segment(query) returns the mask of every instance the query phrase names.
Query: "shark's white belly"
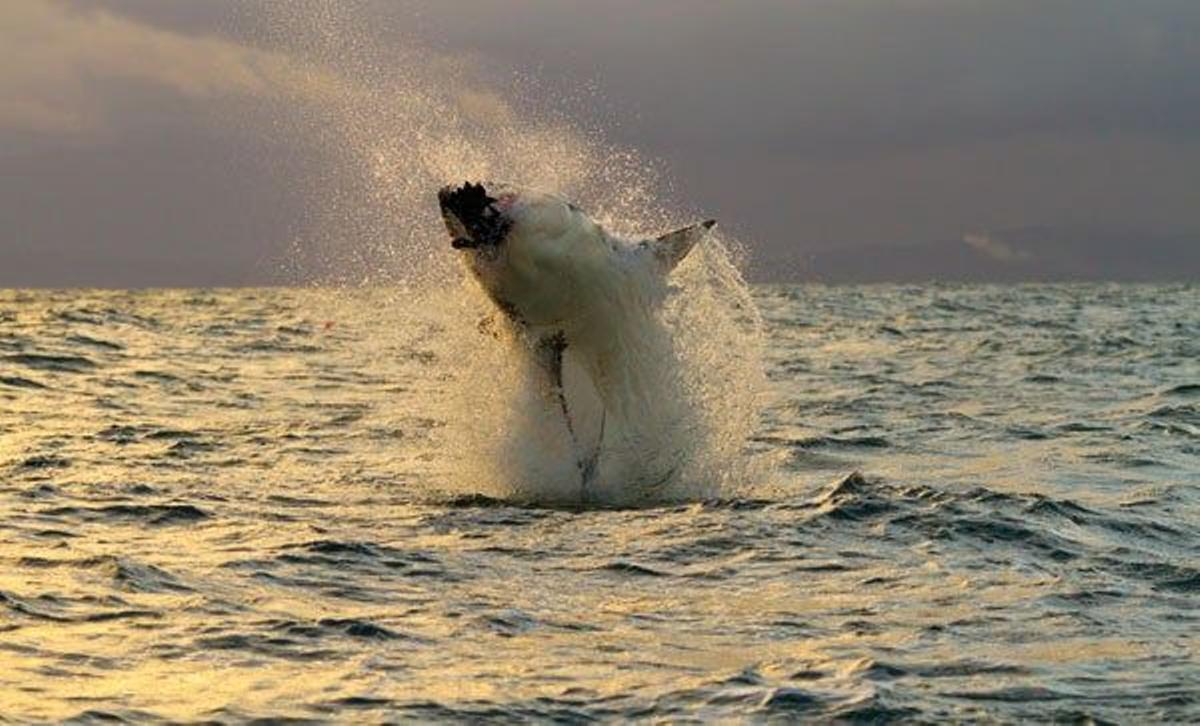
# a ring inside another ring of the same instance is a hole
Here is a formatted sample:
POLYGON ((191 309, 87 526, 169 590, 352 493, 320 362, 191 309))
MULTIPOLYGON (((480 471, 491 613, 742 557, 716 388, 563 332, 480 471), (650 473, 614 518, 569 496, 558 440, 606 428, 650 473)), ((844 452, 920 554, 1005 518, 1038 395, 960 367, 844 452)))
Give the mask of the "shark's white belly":
POLYGON ((564 360, 569 362, 576 380, 564 379, 564 390, 580 441, 589 446, 593 441, 599 452, 597 473, 591 486, 593 495, 603 499, 612 499, 606 491, 628 492, 631 488, 652 487, 670 476, 678 463, 681 410, 683 394, 678 388, 677 361, 669 334, 652 310, 617 307, 589 327, 583 327, 567 335, 568 346, 564 360))

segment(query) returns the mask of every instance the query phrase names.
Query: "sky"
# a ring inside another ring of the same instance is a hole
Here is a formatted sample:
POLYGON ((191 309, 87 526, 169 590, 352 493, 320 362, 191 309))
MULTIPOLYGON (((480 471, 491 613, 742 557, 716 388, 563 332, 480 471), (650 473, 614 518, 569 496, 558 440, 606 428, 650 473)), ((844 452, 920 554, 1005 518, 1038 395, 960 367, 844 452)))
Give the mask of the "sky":
POLYGON ((609 0, 256 2, 169 0, 17 0, 0 4, 0 286, 210 286, 295 281, 286 259, 311 233, 315 184, 328 174, 329 141, 286 132, 307 109, 335 103, 349 85, 370 86, 374 71, 352 78, 338 59, 307 51, 321 34, 348 33, 337 48, 372 47, 368 61, 413 84, 437 84, 439 68, 460 59, 486 78, 519 80, 521 98, 484 99, 483 110, 506 114, 532 107, 637 153, 665 171, 671 197, 718 220, 747 247, 751 278, 838 281, 904 279, 1197 279, 1200 275, 1200 25, 1200 4, 1192 0, 609 0), (332 22, 332 12, 351 14, 355 23, 332 22))

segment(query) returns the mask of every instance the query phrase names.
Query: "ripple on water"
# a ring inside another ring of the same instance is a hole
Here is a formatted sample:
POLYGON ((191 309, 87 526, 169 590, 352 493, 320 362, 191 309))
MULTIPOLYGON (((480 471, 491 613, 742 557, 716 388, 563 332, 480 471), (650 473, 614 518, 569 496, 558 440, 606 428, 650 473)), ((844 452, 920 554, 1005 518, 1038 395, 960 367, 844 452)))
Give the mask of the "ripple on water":
POLYGON ((93 361, 85 356, 40 354, 26 353, 4 356, 1 360, 33 369, 54 372, 78 373, 85 372, 95 369, 98 365, 93 361))
POLYGON ((1200 625, 1199 387, 1195 338, 1196 287, 826 288, 792 286, 758 291, 768 315, 772 401, 749 448, 784 464, 707 501, 610 511, 539 508, 473 494, 453 477, 459 452, 436 448, 441 422, 428 403, 449 387, 440 332, 404 325, 404 304, 381 304, 377 291, 345 291, 328 314, 319 306, 329 291, 0 292, 0 386, 0 642, 4 715, 16 721, 109 720, 615 721, 1196 722, 1200 709, 1192 635, 1200 625), (147 676, 191 689, 142 688, 147 676), (104 699, 72 701, 73 687, 104 699), (315 321, 337 319, 336 337, 315 321))
POLYGON ((12 613, 30 620, 63 623, 96 623, 139 619, 160 619, 165 613, 151 609, 129 607, 126 602, 115 596, 100 598, 88 597, 72 598, 46 593, 31 597, 22 596, 0 590, 0 606, 12 613), (97 604, 103 609, 96 609, 97 604))
POLYGON ((120 351, 125 349, 124 345, 110 341, 100 339, 81 334, 72 334, 65 337, 66 342, 106 351, 120 351))
POLYGON ((133 522, 154 526, 183 525, 207 519, 211 516, 208 512, 192 504, 114 504, 90 507, 77 505, 71 505, 52 507, 40 510, 38 514, 45 517, 65 519, 91 523, 106 523, 133 522))
POLYGON ((18 376, 0 376, 0 385, 16 388, 43 390, 49 388, 44 384, 31 379, 18 376))
POLYGON ((60 469, 70 467, 71 461, 64 457, 52 455, 36 455, 28 458, 21 462, 20 467, 24 469, 60 469))

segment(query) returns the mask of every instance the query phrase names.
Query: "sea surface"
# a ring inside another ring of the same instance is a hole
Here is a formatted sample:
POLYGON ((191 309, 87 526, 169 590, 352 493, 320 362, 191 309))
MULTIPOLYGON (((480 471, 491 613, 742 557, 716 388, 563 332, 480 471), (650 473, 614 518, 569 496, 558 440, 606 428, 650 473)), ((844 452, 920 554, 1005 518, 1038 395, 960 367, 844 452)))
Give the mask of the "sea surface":
POLYGON ((754 294, 766 322, 767 403, 745 451, 769 463, 768 473, 719 497, 631 509, 542 508, 480 497, 455 478, 457 450, 437 444, 436 396, 448 388, 446 357, 470 353, 439 346, 436 328, 417 332, 387 323, 404 294, 378 290, 0 291, 0 721, 241 721, 261 718, 352 721, 691 720, 1197 722, 1200 710, 1200 286, 1033 285, 1029 286, 760 286, 754 294))

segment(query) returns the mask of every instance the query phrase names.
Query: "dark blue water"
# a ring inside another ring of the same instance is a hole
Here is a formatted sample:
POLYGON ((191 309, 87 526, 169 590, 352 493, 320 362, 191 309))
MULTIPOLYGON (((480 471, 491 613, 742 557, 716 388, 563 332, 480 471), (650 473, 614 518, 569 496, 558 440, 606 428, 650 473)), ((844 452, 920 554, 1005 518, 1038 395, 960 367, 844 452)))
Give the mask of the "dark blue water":
POLYGON ((0 714, 15 720, 245 720, 268 717, 325 720, 957 720, 1196 721, 1200 708, 1200 287, 1066 285, 1013 287, 770 287, 755 291, 767 323, 768 404, 746 450, 772 463, 760 480, 741 482, 720 498, 637 509, 576 511, 527 507, 474 495, 455 478, 460 453, 439 444, 438 392, 451 388, 437 331, 387 324, 405 304, 402 293, 300 291, 0 292, 0 714))

